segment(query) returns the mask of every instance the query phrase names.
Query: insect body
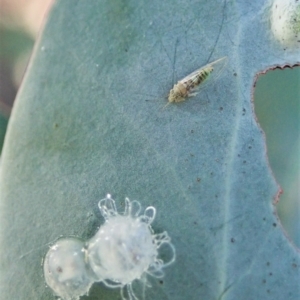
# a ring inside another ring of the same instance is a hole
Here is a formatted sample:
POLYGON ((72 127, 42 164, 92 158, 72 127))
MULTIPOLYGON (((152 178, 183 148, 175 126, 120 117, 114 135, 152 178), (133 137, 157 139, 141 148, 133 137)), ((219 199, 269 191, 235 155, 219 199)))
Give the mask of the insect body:
POLYGON ((226 56, 208 64, 185 77, 176 84, 174 86, 170 91, 168 98, 169 103, 176 102, 180 102, 185 101, 187 97, 195 96, 198 93, 194 92, 201 86, 203 86, 203 83, 207 81, 209 77, 212 77, 213 72, 215 78, 220 74, 224 67, 227 60, 226 56))

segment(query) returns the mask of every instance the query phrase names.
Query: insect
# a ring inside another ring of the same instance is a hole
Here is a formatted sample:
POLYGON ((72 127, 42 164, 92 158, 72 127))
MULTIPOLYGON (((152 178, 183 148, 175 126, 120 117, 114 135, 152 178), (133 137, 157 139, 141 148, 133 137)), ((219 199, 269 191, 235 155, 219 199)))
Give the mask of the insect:
POLYGON ((101 282, 111 288, 121 288, 121 299, 138 300, 131 284, 138 279, 146 284, 147 275, 159 278, 164 276, 163 269, 175 261, 175 249, 167 232, 155 234, 151 226, 156 214, 156 209, 152 206, 147 207, 142 214, 139 201, 131 201, 126 197, 125 202, 125 211, 119 215, 114 201, 109 194, 97 204, 105 222, 90 240, 83 242, 75 238, 69 238, 59 239, 49 250, 44 260, 44 274, 47 285, 52 288, 56 295, 65 300, 78 300, 81 296, 86 295, 94 282, 101 282), (166 263, 160 256, 162 247, 166 247, 169 258, 166 263))
POLYGON ((227 60, 227 57, 225 56, 198 69, 185 77, 181 80, 177 82, 170 91, 168 98, 168 104, 175 102, 176 103, 180 102, 185 101, 187 97, 191 97, 197 94, 196 90, 206 82, 211 77, 213 72, 215 78, 217 78, 223 70, 227 60))

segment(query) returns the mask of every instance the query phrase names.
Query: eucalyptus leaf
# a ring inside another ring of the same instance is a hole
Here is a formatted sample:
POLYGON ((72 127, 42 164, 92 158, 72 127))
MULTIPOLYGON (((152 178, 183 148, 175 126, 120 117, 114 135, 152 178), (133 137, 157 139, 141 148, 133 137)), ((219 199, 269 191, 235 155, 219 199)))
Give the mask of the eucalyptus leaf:
MULTIPOLYGON (((74 236, 84 241, 92 237, 104 222, 96 203, 110 192, 122 212, 125 196, 140 201, 144 208, 152 204, 158 211, 152 226, 155 233, 167 230, 176 249, 176 262, 165 270, 164 279, 149 278, 151 287, 146 286, 144 292, 141 281, 133 285, 139 299, 300 299, 300 252, 288 241, 277 218, 273 201, 278 198, 280 192, 268 164, 263 133, 255 119, 251 100, 253 83, 258 72, 279 64, 296 63, 299 58, 299 50, 281 46, 274 38, 270 30, 270 3, 259 0, 249 1, 188 1, 172 0, 160 1, 114 0, 91 1, 59 0, 54 6, 39 40, 15 104, 9 124, 1 161, 0 177, 1 247, 1 298, 6 299, 55 299, 52 290, 46 287, 42 269, 42 260, 51 244, 61 236, 68 237, 74 236), (182 103, 165 106, 168 93, 176 82, 200 67, 224 56, 228 56, 228 64, 218 79, 195 96, 182 103)), ((97 282, 83 299, 120 299, 120 290, 108 288, 97 282)))

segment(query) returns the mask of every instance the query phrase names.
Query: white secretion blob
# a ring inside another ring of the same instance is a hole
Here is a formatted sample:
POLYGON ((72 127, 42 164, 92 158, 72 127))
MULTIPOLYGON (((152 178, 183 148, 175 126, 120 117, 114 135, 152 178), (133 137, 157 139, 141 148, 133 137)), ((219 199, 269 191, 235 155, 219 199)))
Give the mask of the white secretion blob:
POLYGON ((273 0, 273 3, 271 11, 271 28, 273 33, 277 40, 279 40, 284 46, 294 48, 300 48, 300 1, 296 0, 273 0))
POLYGON ((156 209, 151 206, 146 208, 143 214, 140 214, 141 206, 139 202, 125 199, 125 209, 123 213, 119 214, 116 208, 115 202, 108 193, 107 198, 100 200, 99 205, 100 211, 105 219, 105 223, 100 228, 94 237, 92 237, 86 244, 75 238, 67 238, 58 240, 49 250, 44 260, 44 274, 47 285, 52 288, 56 295, 65 300, 78 300, 80 296, 87 294, 91 286, 95 282, 103 282, 106 286, 114 288, 121 288, 121 295, 123 300, 126 299, 125 294, 127 294, 130 300, 138 300, 133 290, 132 283, 136 280, 141 280, 145 283, 147 274, 159 278, 164 276, 163 269, 175 261, 175 249, 167 232, 158 234, 154 234, 151 226, 156 214, 156 209), (160 258, 160 252, 162 246, 167 247, 170 259, 166 262, 160 258))
POLYGON ((108 193, 107 197, 99 202, 99 206, 101 213, 105 219, 105 223, 100 228, 94 237, 88 242, 87 253, 90 265, 95 274, 98 278, 97 281, 102 281, 106 286, 114 288, 121 288, 122 299, 125 299, 124 294, 124 289, 127 289, 127 293, 130 300, 137 299, 133 291, 132 286, 133 281, 138 280, 144 280, 147 274, 159 278, 164 275, 163 269, 175 261, 175 248, 170 242, 170 238, 166 232, 158 234, 154 234, 151 226, 156 214, 156 209, 151 206, 146 208, 143 214, 140 214, 141 206, 139 202, 135 201, 130 201, 127 197, 125 200, 125 209, 123 214, 118 214, 116 207, 115 202, 108 193), (159 251, 162 245, 168 246, 171 252, 169 262, 164 262, 159 255, 159 251))
POLYGON ((95 280, 94 276, 87 262, 86 252, 83 241, 73 238, 59 239, 49 250, 44 260, 44 274, 47 285, 52 288, 56 295, 66 300, 77 299, 82 295, 87 294, 92 284, 95 280))

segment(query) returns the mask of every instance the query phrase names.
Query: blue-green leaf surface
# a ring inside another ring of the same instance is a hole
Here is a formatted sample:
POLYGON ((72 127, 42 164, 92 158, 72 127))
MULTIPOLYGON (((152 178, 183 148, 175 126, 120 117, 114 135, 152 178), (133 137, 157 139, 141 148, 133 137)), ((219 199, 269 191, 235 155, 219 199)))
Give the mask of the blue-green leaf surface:
MULTIPOLYGON (((298 299, 300 295, 299 278, 300 255, 283 233, 273 205, 279 191, 268 164, 264 136, 255 119, 251 99, 255 73, 277 64, 296 63, 300 53, 294 49, 284 49, 273 37, 269 27, 269 4, 257 1, 183 1, 179 0, 157 1, 118 0, 86 1, 62 0, 56 2, 36 48, 29 68, 12 113, 2 156, 0 175, 1 249, 1 298, 6 299, 55 299, 50 289, 45 286, 41 264, 50 244, 60 236, 75 236, 85 240, 93 236, 103 222, 97 204, 109 191, 121 209, 125 196, 139 200, 143 206, 154 205, 158 212, 152 228, 157 232, 167 230, 176 249, 176 262, 167 269, 163 280, 150 279, 151 287, 146 287, 144 299, 210 299, 298 299), (228 64, 219 78, 196 96, 182 103, 165 107, 167 94, 175 82, 203 65, 223 56, 228 56, 228 64)), ((98 282, 83 299, 120 299, 119 291, 107 288, 98 282)), ((136 285, 138 298, 143 298, 140 287, 136 285)))

